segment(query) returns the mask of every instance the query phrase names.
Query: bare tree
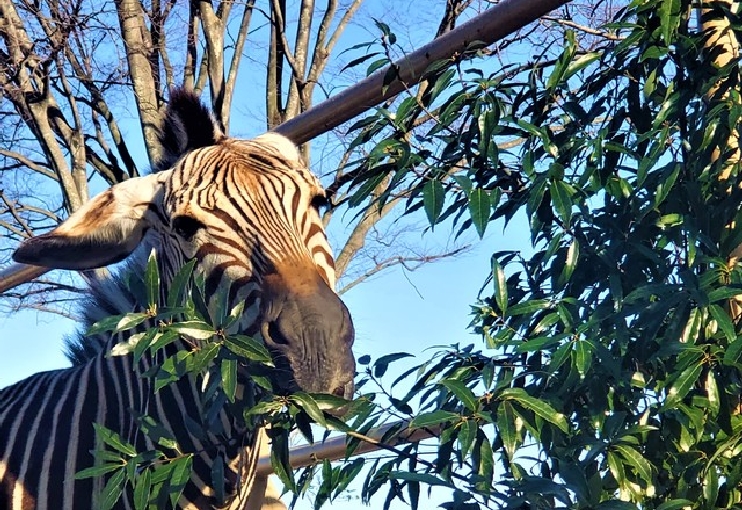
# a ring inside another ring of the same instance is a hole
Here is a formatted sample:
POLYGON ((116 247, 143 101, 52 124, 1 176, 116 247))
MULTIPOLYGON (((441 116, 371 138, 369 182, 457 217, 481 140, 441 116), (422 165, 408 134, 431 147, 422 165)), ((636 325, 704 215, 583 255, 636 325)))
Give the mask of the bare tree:
MULTIPOLYGON (((311 0, 289 3, 285 0, 247 1, 242 2, 195 0, 185 4, 170 0, 115 0, 112 4, 83 0, 0 0, 0 82, 5 100, 0 108, 0 233, 0 263, 8 263, 10 254, 19 241, 51 228, 86 201, 92 192, 139 174, 158 156, 157 128, 169 88, 182 83, 204 93, 225 129, 229 129, 235 92, 256 86, 240 78, 240 69, 247 58, 265 62, 265 95, 266 128, 271 128, 310 108, 341 36, 363 0, 330 0, 321 7, 311 0), (128 105, 136 105, 136 112, 129 111, 128 105), (145 158, 138 154, 144 146, 145 158)), ((52 273, 6 295, 2 305, 14 309, 25 307, 67 314, 66 303, 81 291, 79 279, 69 275, 52 273)), ((358 239, 385 215, 360 220, 365 226, 339 247, 343 258, 350 260, 366 242, 358 239)), ((405 253, 390 248, 390 257, 406 259, 405 253)), ((372 274, 379 271, 378 263, 367 268, 372 274)), ((446 18, 455 11, 444 5, 446 18)), ((446 254, 436 252, 431 260, 446 254)))

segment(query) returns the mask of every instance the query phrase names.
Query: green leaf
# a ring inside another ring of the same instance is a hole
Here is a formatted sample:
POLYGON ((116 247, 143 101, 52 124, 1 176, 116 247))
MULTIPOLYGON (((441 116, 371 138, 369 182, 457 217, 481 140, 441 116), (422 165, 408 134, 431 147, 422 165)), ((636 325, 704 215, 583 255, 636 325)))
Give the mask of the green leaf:
POLYGON ((725 301, 732 298, 742 294, 742 288, 735 286, 721 286, 723 287, 714 288, 708 292, 708 296, 709 302, 714 303, 720 301, 725 301))
POLYGON ((378 59, 373 62, 367 67, 366 72, 366 76, 370 76, 372 74, 376 71, 384 67, 390 63, 389 59, 385 57, 378 59))
MULTIPOLYGON (((110 356, 126 356, 131 353, 138 350, 142 353, 146 348, 147 342, 143 340, 147 333, 139 333, 128 336, 125 341, 119 342, 113 345, 110 351, 110 356)), ((139 361, 135 356, 135 361, 139 361)))
MULTIPOLYGON (((135 363, 139 363, 144 353, 147 349, 152 343, 155 338, 161 333, 155 328, 151 328, 142 334, 142 338, 134 344, 134 359, 135 363)), ((129 342, 131 342, 131 338, 136 335, 131 335, 129 338, 129 342)))
POLYGON ((492 262, 492 273, 495 290, 495 296, 496 302, 503 316, 507 312, 508 296, 507 284, 504 270, 496 258, 493 257, 492 262))
POLYGON ((421 428, 434 426, 443 423, 449 423, 459 421, 463 418, 460 414, 438 409, 438 410, 421 414, 412 419, 409 425, 410 428, 421 428))
POLYGON ((625 501, 612 500, 608 500, 600 503, 596 506, 596 510, 637 510, 638 508, 636 504, 625 501))
POLYGON ((432 87, 428 101, 432 103, 440 94, 442 92, 448 88, 452 80, 455 75, 456 69, 450 68, 445 71, 437 78, 433 87, 432 87))
POLYGON ((683 509, 687 507, 693 507, 693 502, 689 500, 683 499, 672 499, 674 500, 664 502, 657 507, 657 510, 679 510, 683 509))
POLYGON ((663 173, 663 180, 658 183, 654 203, 655 207, 657 207, 663 203, 666 199, 674 185, 682 165, 672 163, 668 165, 663 173))
POLYGON ((534 299, 519 303, 509 306, 507 316, 529 315, 533 313, 550 307, 552 303, 550 300, 544 299, 534 299))
POLYGON ((703 364, 697 364, 689 367, 684 370, 667 391, 667 397, 664 403, 665 408, 670 409, 675 407, 682 401, 699 378, 703 368, 703 364))
POLYGON ((588 52, 584 54, 575 56, 569 63, 564 74, 564 80, 568 79, 575 74, 600 58, 602 54, 602 52, 593 51, 595 52, 588 52))
POLYGON ((524 407, 532 411, 545 420, 555 425, 564 432, 568 434, 569 428, 566 418, 563 414, 556 411, 552 406, 545 402, 530 395, 523 388, 507 388, 500 393, 499 397, 503 400, 514 400, 524 407))
POLYGON ((489 494, 491 489, 494 472, 494 461, 492 447, 486 435, 481 442, 479 452, 479 464, 478 473, 481 478, 476 484, 477 489, 484 494, 489 494))
POLYGON ((571 223, 572 211, 572 199, 571 199, 573 192, 570 186, 560 180, 556 180, 551 183, 550 187, 552 202, 557 214, 565 226, 569 226, 571 223))
POLYGON ((312 396, 307 393, 302 392, 298 392, 291 395, 290 399, 298 403, 303 410, 319 425, 325 427, 326 425, 326 421, 323 412, 321 411, 317 402, 312 396))
POLYGON ((155 248, 153 248, 150 253, 145 271, 144 280, 148 298, 148 302, 147 304, 149 309, 155 309, 159 304, 160 278, 155 248))
POLYGON ((327 410, 340 409, 350 404, 351 401, 335 395, 324 393, 309 393, 321 410, 327 410))
POLYGON ((212 363, 219 353, 222 346, 217 342, 208 342, 210 343, 201 344, 203 348, 192 351, 192 363, 189 369, 190 372, 195 373, 200 373, 206 370, 212 363))
POLYGON ((149 503, 152 485, 151 484, 151 473, 150 469, 144 469, 143 471, 136 480, 134 487, 134 502, 135 510, 146 510, 149 503))
POLYGON ((436 224, 441 213, 445 197, 445 192, 441 183, 441 182, 436 179, 431 179, 423 186, 423 199, 425 211, 430 224, 432 226, 436 224))
POLYGON ((268 351, 262 343, 250 337, 242 335, 232 335, 224 338, 224 344, 228 349, 238 355, 254 361, 266 364, 272 364, 272 357, 268 351))
POLYGON ((166 302, 168 308, 176 308, 182 303, 185 296, 187 287, 190 280, 196 263, 196 259, 191 259, 179 269, 172 281, 168 290, 167 303, 166 302))
POLYGON ((479 187, 470 192, 468 205, 472 222, 475 227, 480 238, 482 238, 490 218, 491 208, 490 198, 487 192, 479 187))
POLYGON ((381 52, 371 52, 352 60, 342 67, 340 71, 341 73, 347 69, 352 68, 356 66, 377 55, 381 54, 381 52))
POLYGON ((461 188, 467 195, 471 192, 473 184, 470 178, 465 175, 454 175, 450 177, 461 187, 461 188))
POLYGON ((122 493, 126 480, 126 473, 124 469, 119 470, 108 481, 102 491, 99 500, 100 504, 99 508, 102 510, 111 510, 117 503, 122 493))
POLYGON ((244 313, 245 305, 246 301, 240 300, 230 311, 228 315, 220 327, 224 330, 227 330, 239 322, 242 317, 244 313))
POLYGON ((190 320, 169 325, 167 329, 189 338, 197 340, 207 340, 212 338, 216 333, 213 327, 204 321, 196 320, 190 320))
POLYGON ((434 475, 429 473, 425 473, 400 471, 391 471, 388 475, 390 479, 396 480, 422 482, 432 486, 440 486, 452 488, 454 487, 451 483, 441 479, 434 475))
POLYGON ((716 381, 716 377, 713 370, 709 370, 707 376, 706 388, 707 392, 707 396, 709 404, 709 409, 713 417, 718 414, 720 406, 720 398, 719 389, 716 381))
POLYGON ((398 352, 379 357, 373 364, 374 368, 374 377, 379 378, 383 377, 386 372, 388 368, 389 364, 398 360, 410 357, 413 355, 405 352, 398 352))
POLYGON ((742 354, 742 336, 740 336, 731 343, 729 345, 725 350, 723 356, 723 363, 726 365, 733 366, 738 364, 741 362, 742 354))
POLYGON ((108 429, 101 425, 94 423, 93 426, 96 432, 97 437, 117 451, 121 452, 133 458, 137 453, 135 447, 122 439, 120 435, 112 430, 108 429))
POLYGON ((192 468, 193 454, 188 454, 187 456, 176 459, 171 463, 170 489, 170 501, 174 509, 192 473, 192 468))
POLYGON ((271 463, 275 473, 284 485, 294 491, 295 483, 292 470, 289 461, 289 453, 288 432, 284 429, 277 430, 273 429, 271 435, 272 440, 271 457, 271 463))
POLYGON ((478 404, 478 400, 472 391, 461 381, 454 379, 445 379, 438 382, 438 384, 448 389, 452 394, 458 398, 467 409, 474 411, 477 409, 478 404))
POLYGON ((114 464, 102 464, 86 468, 76 473, 75 473, 74 479, 79 480, 101 476, 107 473, 125 468, 125 461, 120 458, 121 462, 114 464))
POLYGON ((576 237, 574 237, 567 251, 565 264, 560 275, 558 284, 559 288, 563 288, 571 279, 573 273, 579 259, 579 243, 576 237))
POLYGON ((461 422, 459 432, 457 438, 460 444, 460 453, 462 458, 466 458, 472 447, 476 438, 479 428, 476 420, 468 419, 461 422))
MULTIPOLYGON (((227 308, 229 305, 229 290, 230 286, 228 282, 226 284, 222 283, 217 288, 208 301, 207 306, 210 324, 222 329, 225 327, 225 323, 229 322, 228 318, 229 316, 227 308)), ((237 304, 238 309, 245 306, 243 301, 237 304)))
POLYGON ((344 492, 350 483, 354 480, 364 467, 365 462, 363 458, 356 458, 351 461, 347 461, 340 471, 340 474, 337 485, 334 492, 335 497, 344 492))
POLYGON ((113 330, 114 333, 123 331, 131 329, 147 320, 151 316, 147 313, 130 313, 125 315, 124 315, 113 330))
POLYGON ((506 400, 502 402, 498 407, 497 416, 497 429, 507 454, 508 458, 512 460, 519 441, 516 425, 516 413, 511 403, 506 400))
POLYGON ((154 354, 157 350, 162 348, 171 343, 179 339, 179 334, 175 331, 171 330, 167 330, 161 333, 158 332, 149 346, 150 352, 154 354))
POLYGON ((624 459, 626 463, 635 468, 637 475, 650 485, 652 484, 652 468, 650 463, 635 449, 630 446, 623 444, 617 444, 612 446, 624 459))
POLYGON ((121 320, 124 316, 121 315, 117 316, 111 316, 96 322, 86 331, 85 336, 91 336, 106 332, 111 331, 116 328, 116 326, 121 320))
POLYGON ((625 471, 623 467, 623 463, 619 455, 609 450, 608 451, 606 457, 609 469, 614 478, 619 485, 625 484, 626 480, 625 471))
POLYGON ((593 351, 593 347, 590 342, 580 339, 575 342, 575 350, 574 354, 575 358, 575 366, 580 376, 580 380, 584 380, 592 362, 593 351))
POLYGON ((716 321, 719 327, 726 337, 728 342, 733 342, 737 337, 734 325, 728 313, 718 305, 713 304, 708 306, 708 309, 711 315, 716 321))
POLYGON ((235 401, 235 397, 237 385, 237 360, 224 358, 221 363, 221 373, 222 387, 229 401, 233 403, 235 401))

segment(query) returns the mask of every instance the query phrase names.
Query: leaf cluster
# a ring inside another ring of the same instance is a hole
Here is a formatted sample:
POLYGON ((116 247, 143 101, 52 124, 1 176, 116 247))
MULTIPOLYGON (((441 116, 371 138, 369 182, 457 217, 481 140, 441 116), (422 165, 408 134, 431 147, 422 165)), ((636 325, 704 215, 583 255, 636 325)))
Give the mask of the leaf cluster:
POLYGON ((454 488, 450 509, 485 503, 511 508, 730 508, 742 503, 740 390, 742 338, 738 318, 730 312, 730 301, 742 293, 742 276, 735 254, 742 241, 739 176, 740 72, 737 59, 718 66, 718 55, 733 50, 714 41, 706 28, 715 19, 738 41, 740 16, 720 3, 702 4, 681 0, 630 1, 604 29, 614 36, 584 51, 575 32, 567 30, 559 56, 539 55, 528 66, 491 68, 491 60, 474 60, 439 75, 432 100, 423 103, 430 121, 413 132, 403 129, 408 110, 422 101, 413 95, 358 122, 358 144, 377 138, 376 148, 357 166, 355 203, 362 204, 372 183, 390 177, 389 196, 373 197, 371 208, 394 195, 405 196, 408 214, 424 212, 432 227, 449 220, 458 234, 472 227, 482 236, 490 224, 530 231, 531 246, 518 251, 495 251, 481 298, 472 309, 472 329, 483 337, 485 351, 458 349, 445 354, 434 372, 420 372, 412 394, 389 396, 397 413, 411 415, 413 426, 442 427, 435 459, 422 469, 419 456, 400 475, 401 457, 374 469, 378 479, 390 483, 388 500, 402 497, 403 486, 415 508, 415 482, 454 488), (416 398, 421 408, 413 410, 409 402, 416 398))

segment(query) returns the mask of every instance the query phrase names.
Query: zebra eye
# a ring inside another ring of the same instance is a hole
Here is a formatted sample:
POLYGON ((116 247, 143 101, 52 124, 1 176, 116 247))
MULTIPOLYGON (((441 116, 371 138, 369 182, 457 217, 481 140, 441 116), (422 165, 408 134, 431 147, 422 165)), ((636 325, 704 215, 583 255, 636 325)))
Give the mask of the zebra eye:
POLYGON ((320 209, 327 208, 331 205, 329 198, 326 193, 322 193, 314 196, 309 204, 318 211, 320 211, 320 209))
POLYGON ((176 234, 185 240, 190 241, 201 228, 204 228, 204 224, 195 218, 190 216, 178 216, 172 220, 172 229, 176 234))

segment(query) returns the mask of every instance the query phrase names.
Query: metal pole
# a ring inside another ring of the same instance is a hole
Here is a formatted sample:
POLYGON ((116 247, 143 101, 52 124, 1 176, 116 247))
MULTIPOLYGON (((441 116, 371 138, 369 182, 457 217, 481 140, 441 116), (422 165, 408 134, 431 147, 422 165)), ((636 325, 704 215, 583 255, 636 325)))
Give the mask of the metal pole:
POLYGON ((425 72, 435 61, 450 60, 452 64, 454 56, 468 49, 475 42, 480 47, 488 46, 564 4, 570 0, 502 0, 477 16, 453 30, 439 37, 392 64, 397 67, 397 78, 384 91, 384 79, 389 67, 384 68, 311 109, 276 127, 275 131, 288 137, 296 143, 304 143, 354 118, 358 115, 394 96, 425 78, 425 72))
MULTIPOLYGON (((400 431, 382 444, 386 446, 394 446, 406 443, 415 443, 429 438, 438 437, 441 427, 409 429, 406 421, 399 421, 373 429, 365 436, 369 441, 362 440, 358 448, 354 451, 353 456, 384 449, 380 442, 383 436, 392 428, 401 426, 400 431)), ((289 459, 291 467, 295 469, 319 463, 326 459, 332 461, 340 460, 346 458, 346 449, 347 437, 339 436, 330 439, 320 444, 308 445, 292 448, 289 459)), ((258 462, 257 472, 259 476, 273 473, 270 457, 261 457, 258 462)))
MULTIPOLYGON (((425 72, 433 62, 449 59, 470 47, 472 43, 478 42, 484 45, 492 44, 570 0, 503 0, 474 18, 394 63, 398 71, 398 78, 384 90, 384 78, 388 68, 378 71, 362 81, 277 127, 275 131, 286 136, 297 143, 303 143, 338 126, 422 80, 425 72)), ((47 272, 48 268, 14 264, 0 272, 0 294, 9 289, 38 277, 47 272)))

